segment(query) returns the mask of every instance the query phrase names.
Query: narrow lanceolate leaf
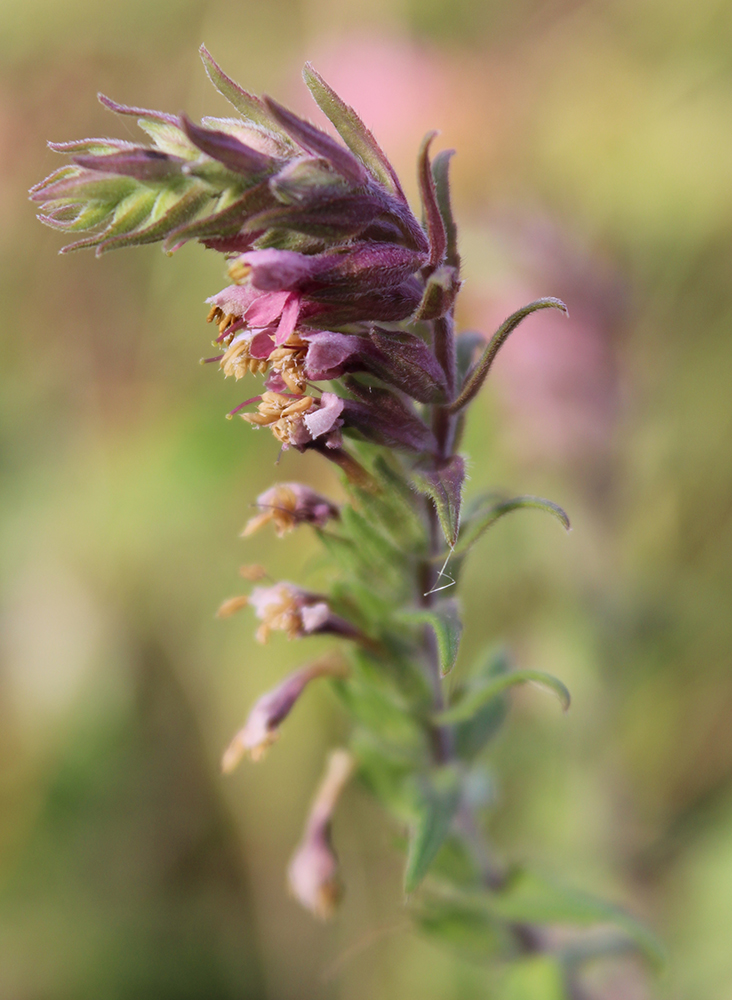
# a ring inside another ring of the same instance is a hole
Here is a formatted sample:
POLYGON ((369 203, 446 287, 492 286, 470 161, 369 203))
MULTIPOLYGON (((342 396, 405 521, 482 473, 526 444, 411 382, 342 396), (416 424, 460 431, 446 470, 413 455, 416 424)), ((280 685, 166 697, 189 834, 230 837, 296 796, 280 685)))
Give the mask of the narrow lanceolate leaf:
POLYGON ((458 774, 452 768, 445 768, 425 779, 419 791, 416 807, 416 819, 410 832, 409 844, 405 877, 405 893, 410 894, 416 889, 424 877, 448 834, 460 802, 458 774))
POLYGON ((571 701, 570 693, 563 683, 548 673, 534 670, 519 670, 488 679, 484 685, 469 690, 459 702, 435 716, 435 720, 441 725, 457 723, 470 719, 479 712, 482 708, 509 688, 516 685, 529 682, 544 688, 555 695, 561 703, 563 710, 567 711, 571 701))
POLYGON ((270 207, 276 202, 266 180, 250 188, 243 195, 230 202, 225 191, 216 204, 215 210, 209 215, 184 223, 171 231, 165 241, 164 248, 166 252, 188 240, 234 236, 239 233, 249 217, 270 207), (220 207, 223 199, 227 202, 224 207, 220 207))
MULTIPOLYGON (((504 695, 498 695, 487 702, 467 719, 452 725, 455 748, 460 759, 470 761, 478 755, 498 732, 506 719, 508 708, 508 698, 504 695)), ((453 699, 454 703, 461 702, 477 690, 481 690, 492 681, 508 672, 510 665, 504 649, 498 649, 482 654, 477 671, 472 672, 467 682, 457 690, 453 699)))
POLYGON ((152 208, 149 224, 125 234, 111 235, 107 233, 97 246, 96 255, 100 256, 110 250, 156 242, 165 238, 170 232, 195 216, 211 199, 210 192, 204 191, 197 187, 193 187, 183 194, 164 191, 158 196, 152 208))
POLYGON ((415 486, 420 492, 429 496, 434 503, 443 533, 449 547, 454 549, 459 535, 462 496, 465 474, 465 462, 461 456, 455 455, 441 468, 416 472, 414 478, 415 486))
POLYGON ((483 533, 505 515, 517 510, 527 508, 533 508, 542 510, 557 518, 568 532, 571 528, 569 518, 565 511, 558 505, 551 501, 544 498, 527 495, 505 500, 497 500, 493 499, 473 512, 470 517, 465 523, 457 545, 455 549, 455 554, 460 554, 467 551, 483 533))
POLYGON ((288 110, 270 97, 264 98, 267 109, 283 129, 300 145, 310 153, 323 157, 330 162, 334 169, 356 186, 362 186, 367 181, 368 175, 360 160, 326 133, 288 110))
POLYGON ((443 263, 447 247, 447 237, 443 218, 437 200, 435 182, 429 158, 429 148, 437 133, 433 131, 426 135, 419 152, 418 161, 418 173, 422 203, 430 246, 430 256, 429 263, 436 267, 443 263))
POLYGON ((449 166, 451 158, 454 154, 455 150, 443 150, 435 157, 432 164, 432 169, 435 185, 437 201, 443 221, 447 241, 445 259, 445 263, 459 272, 461 263, 457 243, 457 228, 452 212, 449 182, 449 166))
POLYGON ((388 159, 372 134, 354 110, 342 100, 314 69, 310 63, 306 63, 303 73, 304 79, 316 102, 323 112, 328 117, 352 152, 358 157, 377 180, 404 200, 404 196, 399 180, 388 159))
POLYGON ((155 150, 138 147, 131 150, 126 150, 104 155, 78 155, 73 157, 73 162, 83 168, 99 172, 131 177, 142 182, 165 181, 180 175, 182 160, 155 150))
POLYGON ((456 662, 459 651, 462 629, 458 603, 454 600, 439 601, 433 608, 402 612, 399 616, 402 621, 413 623, 423 623, 429 626, 434 632, 440 664, 440 672, 443 677, 450 673, 456 662))
POLYGON ((512 876, 502 892, 491 895, 486 904, 491 912, 512 923, 555 924, 559 923, 583 928, 597 923, 613 924, 626 934, 631 942, 657 966, 663 964, 664 958, 663 950, 654 935, 642 924, 619 907, 551 879, 526 871, 518 871, 512 876))
POLYGON ((478 362, 468 376, 465 381, 458 397, 450 406, 450 412, 455 413, 464 407, 477 395, 485 380, 500 348, 512 332, 526 317, 539 310, 547 308, 557 308, 567 316, 569 315, 566 305, 560 299, 549 297, 534 301, 508 317, 495 333, 478 362))
POLYGON ((207 75, 218 92, 247 120, 283 136, 289 143, 289 139, 282 131, 261 100, 257 97, 247 92, 226 75, 210 54, 204 45, 200 45, 199 50, 207 75))

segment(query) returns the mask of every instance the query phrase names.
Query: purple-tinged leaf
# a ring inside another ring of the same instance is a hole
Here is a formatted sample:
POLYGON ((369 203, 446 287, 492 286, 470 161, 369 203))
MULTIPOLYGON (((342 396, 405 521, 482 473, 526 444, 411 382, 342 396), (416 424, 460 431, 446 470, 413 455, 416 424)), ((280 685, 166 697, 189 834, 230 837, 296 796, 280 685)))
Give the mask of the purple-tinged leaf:
POLYGON ((60 153, 76 153, 81 154, 85 153, 96 155, 139 148, 135 143, 109 138, 93 138, 82 140, 59 142, 60 143, 48 141, 47 145, 52 151, 60 153))
POLYGON ((428 277, 422 300, 413 318, 414 321, 438 319, 447 315, 453 307, 460 285, 456 270, 448 266, 440 266, 428 277))
POLYGON ((143 182, 164 180, 179 173, 182 160, 173 158, 162 152, 138 147, 129 151, 122 151, 102 156, 80 155, 74 157, 73 162, 82 168, 102 173, 109 173, 132 177, 143 182))
POLYGON ((169 250, 174 246, 191 239, 204 239, 232 237, 238 234, 249 217, 272 206, 275 202, 266 180, 245 191, 243 196, 219 210, 204 218, 185 223, 171 231, 165 242, 164 249, 169 250))
POLYGON ((272 158, 244 144, 234 137, 223 132, 198 127, 184 113, 179 120, 185 133, 198 149, 219 162, 232 172, 246 175, 270 172, 275 164, 272 158))
MULTIPOLYGON (((211 82, 218 92, 246 119, 268 130, 272 130, 279 134, 281 130, 275 120, 269 113, 262 100, 246 91, 226 75, 207 50, 205 45, 201 45, 199 51, 207 74, 211 82)), ((286 140, 290 143, 289 137, 285 136, 286 140)))
POLYGON ((418 173, 421 195, 430 247, 430 255, 429 262, 434 268, 443 263, 447 246, 447 237, 444 223, 437 200, 436 188, 429 157, 429 148, 437 133, 433 131, 426 135, 421 146, 418 158, 418 173))
MULTIPOLYGON (((77 167, 68 164, 54 170, 52 173, 29 189, 30 200, 42 202, 54 200, 54 194, 48 195, 49 190, 55 190, 55 185, 60 181, 70 178, 75 178, 79 176, 81 172, 77 167)), ((64 197, 63 194, 57 197, 64 197)))
POLYGON ((314 69, 310 63, 306 63, 303 74, 306 83, 318 105, 335 127, 352 152, 356 155, 378 181, 406 202, 405 197, 397 176, 392 166, 371 132, 353 109, 342 100, 314 69))
POLYGON ((500 348, 517 326, 528 316, 532 313, 545 308, 555 308, 561 310, 568 318, 569 314, 565 304, 557 298, 548 297, 534 301, 508 317, 493 336, 480 359, 467 377, 457 398, 450 406, 450 413, 456 413, 470 402, 477 394, 486 378, 500 348))
POLYGON ((436 442, 431 431, 408 405, 395 394, 384 389, 362 385, 349 377, 345 385, 358 399, 345 401, 343 415, 345 426, 355 428, 367 439, 389 447, 401 448, 422 453, 436 451, 436 442))
POLYGON ((460 528, 462 493, 465 476, 465 464, 462 456, 455 455, 441 468, 426 470, 418 470, 413 477, 418 491, 430 497, 436 509, 442 530, 448 545, 452 549, 456 545, 460 528))
POLYGON ((311 206, 284 206, 271 209, 252 217, 247 223, 247 230, 255 230, 273 228, 289 229, 312 236, 327 238, 337 238, 355 236, 373 220, 381 209, 367 195, 352 195, 347 197, 334 199, 311 206))
POLYGON ((265 96, 264 100, 267 108, 278 122, 299 145, 312 154, 323 157, 330 162, 335 170, 356 186, 364 186, 368 177, 367 171, 355 156, 326 133, 293 113, 271 98, 265 96))
MULTIPOLYGON (((369 288, 379 289, 400 284, 421 268, 424 263, 424 255, 412 249, 394 244, 360 241, 345 248, 337 248, 322 255, 332 261, 332 266, 317 276, 317 283, 322 287, 343 285, 353 291, 363 291, 369 288)), ((349 202, 352 198, 343 200, 349 202)))
POLYGON ((119 104, 111 99, 100 93, 98 93, 98 100, 108 109, 118 114, 133 116, 171 125, 178 127, 178 121, 176 116, 171 114, 157 111, 119 104))
POLYGON ((359 322, 397 322, 411 315, 420 299, 420 286, 416 280, 411 279, 397 286, 389 287, 382 290, 374 290, 361 294, 344 294, 342 289, 322 289, 308 297, 309 301, 301 314, 300 320, 306 327, 331 328, 359 322))
POLYGON ((438 403, 444 401, 447 386, 443 370, 426 344, 414 334, 389 332, 375 327, 370 332, 370 339, 376 350, 368 355, 369 370, 383 380, 399 389, 421 403, 438 403))
POLYGON ((88 170, 74 165, 57 172, 36 188, 31 190, 31 199, 35 201, 48 202, 68 199, 99 200, 113 204, 133 191, 138 185, 132 177, 88 170))
POLYGON ((349 187, 340 174, 334 172, 327 161, 318 157, 301 156, 291 160, 270 180, 272 191, 280 202, 286 205, 304 205, 335 198, 346 193, 349 187))
POLYGON ((444 150, 437 154, 432 163, 432 172, 435 184, 436 197, 445 230, 447 243, 446 248, 445 263, 459 273, 461 264, 457 243, 457 228, 452 211, 450 195, 449 174, 449 167, 451 158, 454 154, 455 150, 444 150))

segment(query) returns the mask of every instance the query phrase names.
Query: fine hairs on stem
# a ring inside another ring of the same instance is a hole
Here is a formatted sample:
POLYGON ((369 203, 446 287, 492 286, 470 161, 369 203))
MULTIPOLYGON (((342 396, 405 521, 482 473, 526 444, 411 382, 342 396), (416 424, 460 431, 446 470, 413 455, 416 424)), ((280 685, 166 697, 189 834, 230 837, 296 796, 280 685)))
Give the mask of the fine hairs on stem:
POLYGON ((658 961, 659 948, 647 929, 620 908, 501 858, 486 834, 486 812, 495 805, 486 774, 487 751, 506 718, 511 687, 529 682, 555 694, 566 710, 570 696, 560 680, 536 670, 515 668, 503 652, 486 653, 469 665, 448 699, 445 681, 459 656, 462 626, 459 598, 464 559, 495 520, 524 507, 545 510, 569 529, 567 514, 553 502, 536 496, 479 496, 464 505, 466 459, 459 450, 463 424, 504 342, 534 311, 568 308, 557 298, 540 298, 509 316, 476 357, 456 329, 454 315, 461 284, 458 233, 450 202, 450 150, 431 155, 436 133, 428 134, 417 155, 421 209, 415 214, 385 153, 359 117, 308 64, 303 75, 313 98, 338 132, 339 140, 267 97, 258 98, 238 86, 201 46, 205 71, 237 117, 193 123, 189 118, 100 100, 112 112, 137 119, 150 144, 98 138, 50 145, 69 161, 30 191, 43 222, 74 237, 62 251, 93 247, 97 253, 158 241, 169 255, 191 240, 220 254, 228 284, 207 299, 218 364, 224 376, 247 380, 246 400, 230 412, 256 431, 271 431, 273 463, 280 452, 313 452, 340 472, 348 500, 341 506, 302 482, 279 482, 251 501, 255 511, 241 534, 273 530, 281 539, 296 530, 315 532, 327 554, 330 582, 326 588, 270 579, 264 566, 244 566, 241 574, 253 587, 222 602, 219 616, 254 613, 259 642, 330 636, 333 654, 306 663, 259 697, 223 755, 223 771, 265 756, 310 685, 329 685, 351 720, 349 746, 332 749, 287 875, 294 898, 321 920, 333 917, 344 891, 331 826, 336 809, 348 807, 348 783, 355 781, 378 799, 404 841, 404 909, 416 930, 447 946, 477 953, 491 980, 491 996, 582 997, 581 971, 586 961, 626 949, 658 961), (585 930, 593 925, 613 925, 611 936, 585 930))

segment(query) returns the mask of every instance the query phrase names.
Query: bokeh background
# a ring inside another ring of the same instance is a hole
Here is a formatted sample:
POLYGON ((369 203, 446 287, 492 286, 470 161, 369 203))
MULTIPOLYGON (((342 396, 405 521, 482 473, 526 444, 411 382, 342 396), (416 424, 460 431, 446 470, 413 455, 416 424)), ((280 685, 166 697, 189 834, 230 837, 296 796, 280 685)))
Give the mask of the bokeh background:
POLYGON ((156 246, 109 255, 56 257, 62 238, 36 222, 25 190, 61 162, 44 140, 136 133, 134 120, 116 119, 94 101, 98 89, 126 103, 200 115, 227 113, 197 59, 202 40, 233 77, 313 115, 298 70, 306 58, 362 112, 414 193, 414 153, 424 131, 438 127, 442 146, 456 147, 453 188, 466 274, 460 323, 489 333, 507 313, 539 295, 558 295, 570 305, 571 322, 542 313, 528 320, 504 351, 468 429, 472 492, 495 487, 550 496, 571 512, 573 533, 531 511, 499 523, 472 557, 465 592, 467 632, 459 670, 487 643, 506 642, 522 665, 548 670, 565 680, 575 697, 568 717, 533 689, 516 696, 510 725, 491 754, 500 799, 489 826, 500 851, 610 897, 649 921, 667 945, 669 964, 660 980, 625 962, 594 973, 593 996, 606 1000, 728 1000, 732 995, 732 335, 732 6, 721 0, 250 0, 125 0, 3 0, 0 13, 0 296, 2 302, 0 560, 0 996, 5 1000, 256 1000, 490 997, 488 973, 413 936, 401 910, 395 832, 358 788, 348 792, 334 830, 349 888, 340 918, 318 926, 287 897, 283 875, 328 746, 342 737, 345 725, 325 687, 310 691, 265 762, 221 779, 219 753, 257 695, 313 651, 275 636, 265 649, 253 643, 251 619, 213 620, 219 601, 241 590, 238 565, 261 560, 274 575, 307 583, 319 558, 310 535, 237 539, 254 497, 275 479, 302 478, 338 496, 338 484, 317 461, 289 453, 275 470, 276 442, 224 417, 244 390, 196 362, 209 351, 203 299, 222 286, 221 258, 190 245, 168 260, 156 246))

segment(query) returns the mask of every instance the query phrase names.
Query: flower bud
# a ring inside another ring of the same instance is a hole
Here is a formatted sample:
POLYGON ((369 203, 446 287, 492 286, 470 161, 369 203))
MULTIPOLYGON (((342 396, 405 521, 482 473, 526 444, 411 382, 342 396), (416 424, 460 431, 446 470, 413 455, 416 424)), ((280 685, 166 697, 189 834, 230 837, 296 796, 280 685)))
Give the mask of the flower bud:
POLYGON ((231 773, 247 752, 255 762, 262 757, 270 745, 278 739, 280 726, 292 709, 307 685, 313 679, 324 676, 344 677, 348 672, 342 661, 329 657, 299 669, 287 676, 278 686, 262 695, 252 708, 244 726, 234 737, 223 756, 221 765, 224 773, 231 773))
POLYGON ((306 825, 303 837, 288 867, 288 881, 291 892, 301 905, 322 920, 328 919, 333 913, 342 895, 342 885, 339 878, 337 858, 331 844, 330 831, 331 819, 338 800, 353 771, 355 761, 346 750, 335 750, 330 755, 323 780, 316 794, 306 825))

